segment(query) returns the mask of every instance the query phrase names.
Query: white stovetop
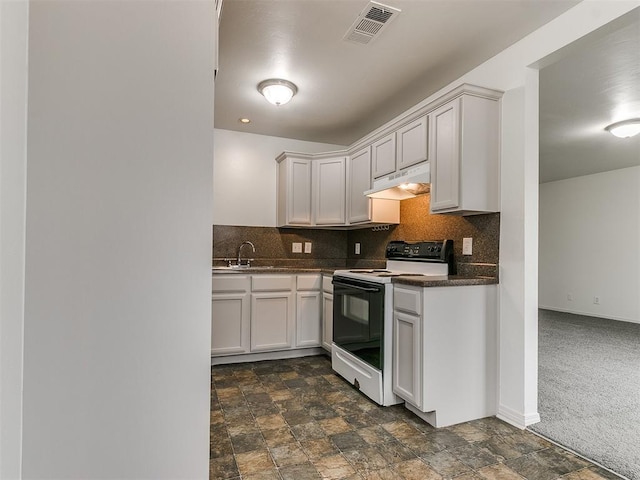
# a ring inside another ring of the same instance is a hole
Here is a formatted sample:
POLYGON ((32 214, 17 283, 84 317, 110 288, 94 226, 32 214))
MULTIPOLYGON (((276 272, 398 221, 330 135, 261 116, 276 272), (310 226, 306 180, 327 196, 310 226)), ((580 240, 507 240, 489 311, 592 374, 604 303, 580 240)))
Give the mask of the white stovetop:
POLYGON ((393 277, 404 275, 413 276, 431 276, 446 277, 448 274, 448 265, 444 263, 415 262, 409 261, 387 260, 386 269, 364 269, 336 270, 333 276, 339 276, 379 283, 390 283, 393 277))

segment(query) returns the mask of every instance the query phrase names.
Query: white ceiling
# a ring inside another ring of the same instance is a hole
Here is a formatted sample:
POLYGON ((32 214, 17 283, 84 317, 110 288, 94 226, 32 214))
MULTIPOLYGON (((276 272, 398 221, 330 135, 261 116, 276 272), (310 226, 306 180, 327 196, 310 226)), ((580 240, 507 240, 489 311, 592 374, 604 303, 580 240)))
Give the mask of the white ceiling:
POLYGON ((224 0, 220 24, 219 71, 216 81, 215 124, 217 128, 335 144, 348 145, 385 123, 576 4, 579 0, 381 0, 385 3, 402 11, 373 42, 363 45, 344 41, 343 37, 358 15, 368 5, 368 0, 224 0), (289 104, 279 107, 271 106, 256 90, 258 82, 271 77, 284 78, 295 83, 300 90, 289 104), (239 123, 240 116, 250 118, 252 122, 246 126, 239 123))
POLYGON ((640 118, 640 7, 578 42, 578 46, 568 47, 569 53, 553 64, 540 70, 540 183, 640 165, 640 135, 629 139, 616 138, 603 129, 609 124, 631 118, 640 118))

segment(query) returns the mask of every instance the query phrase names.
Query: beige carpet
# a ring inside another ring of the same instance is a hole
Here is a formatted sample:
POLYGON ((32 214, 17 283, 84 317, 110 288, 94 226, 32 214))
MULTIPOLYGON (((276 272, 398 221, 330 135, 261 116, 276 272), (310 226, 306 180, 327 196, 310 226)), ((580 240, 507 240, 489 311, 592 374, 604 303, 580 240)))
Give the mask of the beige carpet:
POLYGON ((544 310, 539 310, 539 410, 541 422, 530 427, 534 431, 630 479, 640 480, 640 324, 624 322, 544 310))

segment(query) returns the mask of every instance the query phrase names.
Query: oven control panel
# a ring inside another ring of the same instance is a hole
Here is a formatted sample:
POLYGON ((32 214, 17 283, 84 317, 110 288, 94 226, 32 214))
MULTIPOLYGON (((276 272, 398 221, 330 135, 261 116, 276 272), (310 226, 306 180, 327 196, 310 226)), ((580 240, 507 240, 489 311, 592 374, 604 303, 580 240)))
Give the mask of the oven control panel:
POLYGON ((453 254, 453 240, 440 240, 438 241, 422 241, 416 242, 394 241, 390 242, 386 248, 386 259, 403 260, 438 262, 446 263, 450 261, 453 254))

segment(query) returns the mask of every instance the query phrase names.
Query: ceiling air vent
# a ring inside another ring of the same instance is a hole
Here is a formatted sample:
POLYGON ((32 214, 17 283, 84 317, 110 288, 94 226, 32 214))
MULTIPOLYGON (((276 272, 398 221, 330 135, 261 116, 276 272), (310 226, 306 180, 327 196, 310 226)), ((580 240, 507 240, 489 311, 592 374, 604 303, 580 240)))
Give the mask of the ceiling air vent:
POLYGON ((359 15, 349 29, 343 38, 345 40, 362 44, 367 44, 377 37, 392 20, 399 14, 401 10, 371 1, 359 15))

